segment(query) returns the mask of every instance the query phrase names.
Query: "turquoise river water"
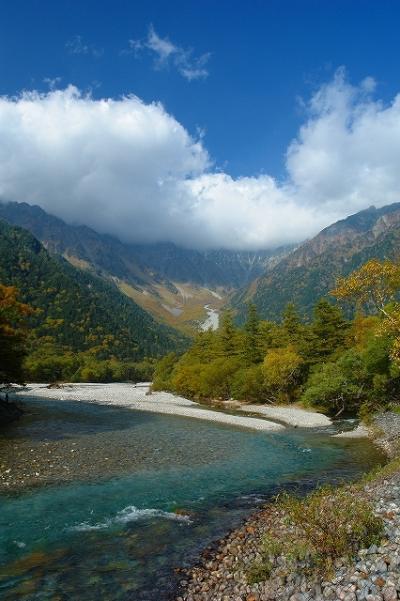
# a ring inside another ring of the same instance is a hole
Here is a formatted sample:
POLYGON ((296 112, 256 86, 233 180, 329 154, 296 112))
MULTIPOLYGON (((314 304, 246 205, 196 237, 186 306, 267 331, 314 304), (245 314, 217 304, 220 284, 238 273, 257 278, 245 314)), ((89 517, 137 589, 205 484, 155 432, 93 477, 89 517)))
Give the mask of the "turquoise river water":
POLYGON ((307 490, 322 482, 344 480, 357 476, 383 458, 369 443, 332 439, 327 431, 309 431, 290 429, 282 433, 255 432, 192 419, 139 412, 80 402, 29 400, 25 417, 0 434, 0 465, 14 456, 18 458, 12 468, 29 472, 34 457, 41 457, 36 464, 41 484, 0 494, 0 598, 7 600, 130 600, 161 601, 173 598, 178 577, 173 568, 193 564, 203 548, 235 526, 265 500, 282 488, 307 490), (43 450, 50 455, 45 462, 43 450))

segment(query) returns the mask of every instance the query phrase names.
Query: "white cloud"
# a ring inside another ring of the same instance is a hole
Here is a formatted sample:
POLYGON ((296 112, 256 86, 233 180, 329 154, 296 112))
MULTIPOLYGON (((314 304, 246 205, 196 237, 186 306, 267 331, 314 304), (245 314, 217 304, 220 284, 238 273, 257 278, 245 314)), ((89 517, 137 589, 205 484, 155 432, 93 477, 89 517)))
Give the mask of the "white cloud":
POLYGON ((67 50, 70 54, 80 55, 80 54, 93 56, 95 58, 100 58, 104 53, 104 49, 98 48, 92 44, 87 44, 80 35, 76 35, 66 42, 65 46, 67 50))
POLYGON ((333 81, 323 87, 311 98, 310 106, 311 116, 300 130, 298 137, 289 147, 287 157, 287 167, 290 178, 296 187, 296 196, 302 204, 306 203, 338 215, 346 214, 373 204, 382 206, 400 200, 400 95, 396 96, 392 102, 386 106, 372 97, 375 86, 373 79, 368 77, 357 87, 350 85, 346 80, 344 71, 339 69, 333 81))
POLYGON ((335 221, 372 204, 380 206, 400 200, 400 95, 387 105, 374 99, 375 82, 369 77, 358 86, 350 86, 343 71, 339 71, 333 81, 321 87, 307 104, 305 122, 287 150, 287 181, 279 182, 267 175, 237 178, 214 170, 204 144, 204 138, 194 139, 159 103, 146 104, 134 96, 96 100, 71 86, 63 90, 24 93, 17 97, 0 97, 0 199, 33 202, 69 222, 82 223, 132 242, 173 241, 187 246, 241 248, 260 248, 302 240, 335 221))
POLYGON ((117 100, 106 99, 98 101, 82 95, 73 85, 64 90, 54 90, 42 95, 36 92, 24 93, 16 99, 0 98, 0 198, 35 203, 70 222, 86 223, 91 226, 133 240, 174 238, 173 232, 180 227, 184 229, 191 199, 181 198, 179 185, 186 178, 196 177, 207 169, 209 160, 207 153, 200 143, 192 139, 183 127, 158 104, 146 105, 134 95, 117 100))
POLYGON ((122 54, 127 54, 134 53, 137 58, 143 50, 147 50, 153 55, 155 69, 160 70, 166 68, 174 67, 185 78, 190 81, 208 77, 209 73, 206 67, 211 55, 210 53, 206 53, 198 57, 193 56, 193 49, 185 49, 173 43, 167 38, 161 38, 157 33, 151 24, 148 31, 147 39, 141 40, 129 40, 129 49, 122 52, 122 54))

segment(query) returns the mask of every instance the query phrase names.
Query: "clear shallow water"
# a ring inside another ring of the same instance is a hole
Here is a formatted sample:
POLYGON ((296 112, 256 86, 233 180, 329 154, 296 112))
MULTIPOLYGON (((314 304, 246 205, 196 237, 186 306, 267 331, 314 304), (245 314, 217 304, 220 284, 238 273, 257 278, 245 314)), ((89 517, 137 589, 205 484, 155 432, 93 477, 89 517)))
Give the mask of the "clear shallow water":
POLYGON ((368 443, 332 439, 325 434, 293 430, 277 434, 253 432, 196 420, 138 412, 83 403, 31 401, 27 416, 0 437, 0 464, 16 456, 12 469, 22 469, 29 477, 33 457, 39 458, 34 468, 41 475, 43 485, 0 497, 0 598, 12 600, 20 599, 87 600, 95 599, 160 601, 172 597, 176 580, 174 567, 190 564, 207 544, 240 522, 244 516, 281 487, 307 489, 319 482, 350 478, 366 470, 382 458, 368 443))

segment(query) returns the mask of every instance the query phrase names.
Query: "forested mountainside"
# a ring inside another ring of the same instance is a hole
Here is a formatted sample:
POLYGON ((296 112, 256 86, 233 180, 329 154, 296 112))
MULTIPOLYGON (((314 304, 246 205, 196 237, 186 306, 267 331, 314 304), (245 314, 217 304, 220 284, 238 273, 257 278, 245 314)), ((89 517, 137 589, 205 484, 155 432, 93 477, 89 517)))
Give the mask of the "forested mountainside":
POLYGON ((85 226, 68 225, 63 221, 47 213, 37 206, 13 202, 0 204, 0 217, 12 224, 25 228, 38 238, 50 253, 61 255, 74 265, 111 281, 123 292, 159 320, 190 333, 206 318, 206 305, 218 311, 232 290, 247 285, 288 252, 289 248, 256 252, 245 251, 239 252, 225 250, 201 251, 181 248, 171 243, 147 244, 126 244, 111 236, 99 233, 85 226))
POLYGON ((85 262, 101 274, 113 275, 130 283, 141 285, 164 281, 188 282, 204 286, 221 286, 231 288, 243 286, 261 274, 271 261, 287 252, 286 248, 275 250, 251 251, 239 251, 221 250, 201 251, 182 248, 168 242, 155 244, 128 244, 106 234, 101 234, 85 226, 68 225, 63 221, 47 213, 39 207, 23 203, 0 203, 0 217, 12 224, 25 228, 41 241, 50 252, 63 255, 68 259, 85 262))
POLYGON ((372 258, 397 260, 400 255, 400 202, 378 209, 371 207, 336 223, 322 230, 317 236, 301 245, 277 263, 274 267, 263 274, 256 282, 238 292, 232 299, 232 305, 237 309, 240 321, 244 320, 246 303, 250 301, 254 302, 261 316, 268 319, 280 319, 285 307, 289 302, 293 302, 303 316, 309 317, 316 301, 334 287, 338 276, 345 276, 372 258))
POLYGON ((30 344, 33 351, 44 345, 51 345, 63 352, 67 351, 82 352, 91 350, 100 359, 115 357, 122 360, 139 360, 147 356, 159 356, 169 351, 185 347, 186 339, 173 329, 158 323, 146 312, 111 284, 91 274, 74 267, 62 258, 51 256, 38 240, 29 232, 19 227, 11 226, 0 219, 0 284, 17 287, 20 293, 20 300, 30 305, 36 310, 28 319, 31 330, 30 344))

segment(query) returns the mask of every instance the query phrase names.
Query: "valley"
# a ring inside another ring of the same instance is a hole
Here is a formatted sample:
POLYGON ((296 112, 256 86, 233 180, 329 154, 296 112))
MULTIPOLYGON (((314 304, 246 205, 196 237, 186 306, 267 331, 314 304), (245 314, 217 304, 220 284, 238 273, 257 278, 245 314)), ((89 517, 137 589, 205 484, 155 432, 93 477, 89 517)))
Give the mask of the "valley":
POLYGON ((218 314, 226 304, 230 294, 229 290, 219 287, 214 290, 194 284, 178 282, 172 282, 156 284, 147 287, 133 286, 124 281, 114 280, 120 290, 144 309, 161 321, 189 335, 193 335, 196 331, 210 327, 216 329, 218 322, 218 314))
MULTIPOLYGON (((124 243, 108 235, 101 234, 86 226, 70 225, 47 213, 37 206, 14 202, 0 204, 0 218, 11 224, 26 229, 41 242, 50 254, 62 257, 75 267, 108 281, 159 321, 175 328, 187 335, 194 335, 209 318, 209 311, 218 312, 228 304, 231 293, 251 282, 278 262, 291 250, 290 246, 260 251, 200 250, 181 248, 169 242, 149 245, 124 243)), ((214 327, 217 323, 215 316, 210 324, 214 327)))

